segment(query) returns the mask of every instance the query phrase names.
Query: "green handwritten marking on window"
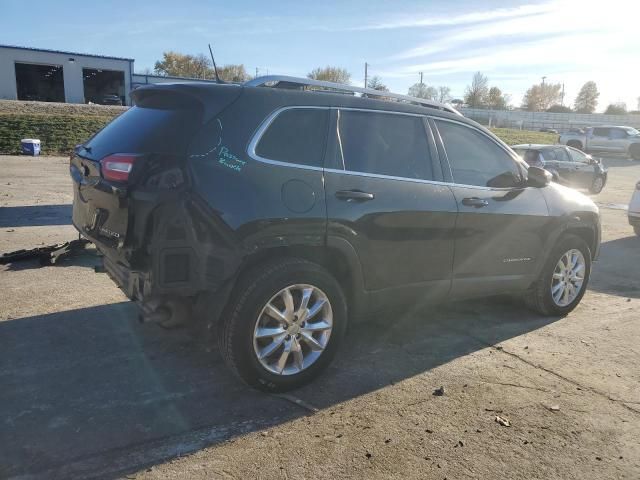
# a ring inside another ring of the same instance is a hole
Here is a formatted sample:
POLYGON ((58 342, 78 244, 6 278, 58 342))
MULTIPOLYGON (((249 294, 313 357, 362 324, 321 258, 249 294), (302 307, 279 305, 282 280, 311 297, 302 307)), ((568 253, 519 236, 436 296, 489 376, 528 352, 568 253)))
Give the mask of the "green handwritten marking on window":
POLYGON ((218 162, 226 167, 236 171, 240 172, 244 166, 247 162, 240 159, 229 151, 227 147, 223 146, 219 149, 218 158, 218 162))

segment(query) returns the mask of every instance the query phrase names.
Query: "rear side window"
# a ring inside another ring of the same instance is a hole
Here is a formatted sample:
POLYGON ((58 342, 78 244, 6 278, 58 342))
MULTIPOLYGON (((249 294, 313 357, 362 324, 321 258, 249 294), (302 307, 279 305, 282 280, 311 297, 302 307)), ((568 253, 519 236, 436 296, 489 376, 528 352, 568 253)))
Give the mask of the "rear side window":
POLYGON ((308 166, 322 167, 326 142, 326 138, 328 126, 329 109, 296 108, 283 111, 273 120, 258 142, 255 152, 259 156, 267 159, 308 166))
POLYGON ((436 120, 437 127, 441 135, 452 172, 454 182, 460 184, 480 186, 498 187, 508 185, 520 177, 520 172, 515 162, 507 153, 494 142, 478 131, 460 124, 436 120))
POLYGON ((351 171, 416 179, 433 179, 433 172, 423 119, 420 117, 372 112, 340 110, 338 118, 337 135, 338 146, 336 150, 337 164, 343 166, 345 170, 351 171))
POLYGON ((187 146, 194 132, 200 121, 200 111, 196 109, 174 109, 152 108, 134 106, 119 116, 100 131, 85 144, 92 159, 98 160, 112 153, 157 153, 177 155, 184 154, 187 146))
POLYGON ((610 132, 610 128, 593 128, 593 133, 592 131, 593 136, 598 137, 608 137, 610 132))

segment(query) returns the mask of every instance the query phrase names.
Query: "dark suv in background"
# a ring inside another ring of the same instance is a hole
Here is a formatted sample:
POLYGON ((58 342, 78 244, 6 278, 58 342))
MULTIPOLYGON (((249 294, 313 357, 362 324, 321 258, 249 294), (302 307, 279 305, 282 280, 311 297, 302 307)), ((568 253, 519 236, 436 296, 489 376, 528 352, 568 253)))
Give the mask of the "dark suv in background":
POLYGON ((600 241, 598 208, 586 196, 551 182, 549 172, 527 165, 492 133, 445 105, 410 97, 375 91, 304 79, 275 76, 259 78, 242 85, 166 84, 139 88, 131 94, 136 104, 74 152, 69 166, 74 182, 73 222, 82 235, 90 239, 104 255, 105 269, 129 297, 140 304, 145 318, 170 326, 198 313, 217 329, 220 351, 227 364, 249 384, 270 391, 291 389, 313 378, 329 363, 345 334, 348 320, 367 319, 372 312, 416 309, 434 301, 514 293, 523 294, 528 304, 544 315, 567 315, 583 297, 600 241))
POLYGON ((587 189, 594 194, 600 193, 606 184, 608 172, 602 161, 575 148, 562 145, 523 144, 512 146, 512 149, 524 159, 527 164, 543 167, 550 172, 554 181, 570 187, 587 189))

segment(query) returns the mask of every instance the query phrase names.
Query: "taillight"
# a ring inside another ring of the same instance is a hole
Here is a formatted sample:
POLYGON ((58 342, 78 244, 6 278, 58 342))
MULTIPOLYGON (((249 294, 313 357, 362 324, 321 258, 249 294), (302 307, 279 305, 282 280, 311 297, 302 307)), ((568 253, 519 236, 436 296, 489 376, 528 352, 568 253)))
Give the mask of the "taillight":
POLYGON ((128 154, 113 154, 105 157, 101 160, 101 169, 103 177, 108 180, 122 182, 126 182, 136 160, 140 157, 140 155, 128 154))
POLYGON ((636 190, 640 190, 640 181, 636 183, 636 190))

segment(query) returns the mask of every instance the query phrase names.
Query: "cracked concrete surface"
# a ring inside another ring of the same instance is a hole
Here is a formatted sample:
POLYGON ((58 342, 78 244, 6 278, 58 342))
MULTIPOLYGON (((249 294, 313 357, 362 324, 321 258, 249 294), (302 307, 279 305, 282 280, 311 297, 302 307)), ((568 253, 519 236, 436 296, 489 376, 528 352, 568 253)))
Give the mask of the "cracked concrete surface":
MULTIPOLYGON (((569 317, 545 319, 528 312, 514 299, 495 299, 436 307, 418 313, 387 316, 363 328, 351 329, 347 343, 325 375, 312 384, 286 396, 265 395, 242 386, 228 373, 217 354, 189 330, 165 331, 153 325, 137 325, 135 310, 105 275, 92 272, 97 259, 90 254, 75 258, 58 267, 33 268, 33 264, 0 267, 0 478, 333 478, 388 478, 635 479, 640 477, 640 271, 640 239, 633 237, 623 210, 602 208, 603 246, 589 290, 581 305, 569 317), (496 414, 509 420, 512 426, 504 428, 495 421, 496 414), (439 386, 444 386, 444 396, 431 395, 439 386)), ((74 230, 69 224, 70 185, 65 158, 0 157, 0 252, 73 238, 74 230)), ((609 183, 597 198, 602 204, 625 204, 640 173, 640 163, 611 159, 609 183)))

